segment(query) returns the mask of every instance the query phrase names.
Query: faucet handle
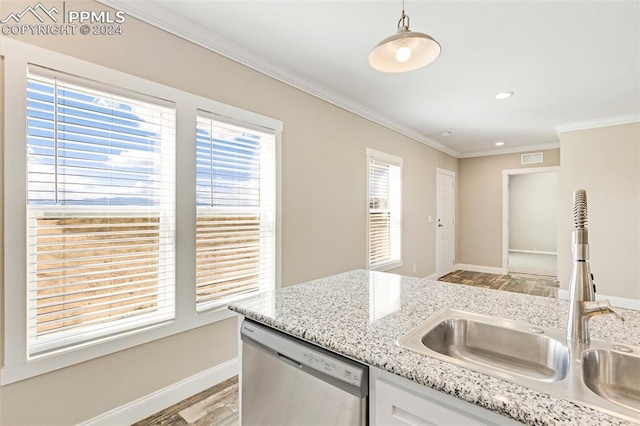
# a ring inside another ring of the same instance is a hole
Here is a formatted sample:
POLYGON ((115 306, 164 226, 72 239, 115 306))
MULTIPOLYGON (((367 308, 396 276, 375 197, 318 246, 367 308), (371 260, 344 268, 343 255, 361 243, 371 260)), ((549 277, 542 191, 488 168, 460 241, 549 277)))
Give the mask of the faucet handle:
POLYGON ((615 315, 620 321, 625 322, 625 319, 624 314, 619 313, 613 310, 611 310, 611 313, 615 315))
POLYGON ((612 308, 609 301, 608 300, 604 300, 604 301, 597 302, 599 308, 603 315, 604 314, 612 314, 616 316, 617 318, 623 322, 625 321, 624 315, 619 313, 612 308))

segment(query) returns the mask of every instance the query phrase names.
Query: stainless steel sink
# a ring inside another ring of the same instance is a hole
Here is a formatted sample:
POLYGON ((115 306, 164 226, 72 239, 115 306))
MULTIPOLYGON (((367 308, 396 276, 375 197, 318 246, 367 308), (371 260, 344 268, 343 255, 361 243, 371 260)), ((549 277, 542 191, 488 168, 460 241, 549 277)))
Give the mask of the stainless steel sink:
POLYGON ((590 343, 567 341, 565 330, 534 326, 526 323, 444 308, 398 339, 396 343, 403 348, 472 370, 509 381, 531 389, 598 409, 634 422, 639 422, 640 404, 640 347, 621 345, 592 338, 590 343))
POLYGON ((424 346, 438 353, 468 363, 473 363, 479 368, 495 369, 539 380, 550 381, 562 380, 566 376, 569 360, 569 349, 558 341, 542 334, 532 333, 527 325, 521 331, 516 323, 510 323, 508 328, 504 322, 499 326, 471 318, 456 318, 441 321, 427 331, 420 340, 424 346))
POLYGON ((519 322, 449 309, 444 309, 400 338, 397 343, 401 347, 484 373, 508 379, 516 375, 522 378, 537 381, 555 382, 564 379, 568 371, 569 357, 569 350, 562 342, 563 332, 548 332, 541 328, 519 322))
MULTIPOLYGON (((599 349, 593 349, 582 352, 583 380, 586 386, 601 397, 618 405, 640 412, 640 356, 636 356, 623 352, 599 349)), ((625 350, 626 347, 618 346, 618 349, 625 350)))

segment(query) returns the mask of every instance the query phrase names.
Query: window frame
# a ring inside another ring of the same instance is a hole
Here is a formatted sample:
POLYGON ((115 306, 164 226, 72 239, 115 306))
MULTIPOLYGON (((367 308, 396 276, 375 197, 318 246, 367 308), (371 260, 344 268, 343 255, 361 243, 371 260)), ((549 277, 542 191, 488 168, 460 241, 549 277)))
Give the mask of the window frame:
MULTIPOLYGON (((27 201, 27 223, 28 247, 36 247, 36 237, 29 234, 29 229, 35 230, 37 221, 49 217, 63 217, 68 218, 94 216, 102 216, 105 211, 111 217, 133 217, 140 213, 146 217, 149 212, 155 211, 158 215, 159 241, 158 248, 162 248, 167 260, 158 261, 158 274, 165 276, 157 282, 157 291, 165 297, 158 299, 157 309, 142 315, 91 325, 83 325, 81 335, 64 330, 49 334, 40 335, 35 331, 37 316, 28 313, 28 327, 31 332, 27 341, 30 360, 69 347, 74 347, 94 340, 98 340, 107 335, 116 335, 171 321, 175 318, 175 193, 175 124, 176 112, 173 103, 117 88, 110 87, 85 79, 29 64, 27 79, 42 85, 52 84, 53 91, 65 90, 67 84, 75 86, 82 93, 103 93, 109 96, 129 99, 136 103, 142 103, 156 107, 164 114, 169 114, 171 120, 164 123, 170 130, 159 135, 159 161, 170 165, 160 167, 160 203, 156 206, 136 206, 128 205, 98 206, 82 203, 67 203, 35 202, 31 204, 27 201), (60 339, 64 339, 64 344, 60 344, 60 339)), ((33 266, 37 262, 38 252, 27 249, 27 285, 28 293, 37 292, 36 282, 37 272, 33 266)), ((64 113, 60 114, 55 94, 52 101, 54 108, 52 122, 57 130, 59 121, 64 118, 64 113)), ((66 175, 57 168, 53 172, 54 192, 62 191, 60 181, 66 175)), ((38 311, 37 304, 34 300, 28 301, 28 312, 38 311)), ((54 159, 59 157, 57 138, 53 136, 54 159)), ((84 144, 91 145, 91 141, 84 144)))
MULTIPOLYGON (((216 308, 221 305, 240 300, 254 294, 263 293, 269 289, 264 284, 272 280, 275 275, 275 269, 268 259, 276 257, 276 209, 275 200, 270 192, 276 191, 277 177, 276 169, 278 161, 270 154, 276 154, 273 150, 260 146, 259 165, 260 180, 268 182, 264 187, 260 184, 260 203, 256 206, 239 207, 227 206, 204 206, 196 204, 196 221, 198 217, 198 211, 206 211, 213 216, 223 216, 228 213, 242 215, 251 214, 261 216, 265 216, 265 220, 259 220, 259 243, 258 270, 259 276, 258 289, 248 294, 236 294, 222 298, 196 303, 196 309, 200 312, 216 308), (263 193, 268 196, 263 198, 263 193)), ((249 123, 232 120, 228 117, 223 117, 210 111, 198 110, 197 115, 198 119, 209 120, 213 123, 236 128, 252 132, 262 137, 270 139, 267 143, 272 144, 274 151, 277 147, 276 134, 270 129, 262 128, 249 123)), ((199 272, 196 266, 196 273, 199 272)))
POLYGON ((403 158, 368 148, 366 148, 366 244, 366 261, 367 269, 378 271, 388 271, 403 266, 403 210, 402 206, 403 202, 403 158), (397 245, 399 254, 398 258, 394 258, 387 261, 371 265, 370 258, 371 247, 370 240, 370 196, 370 184, 371 180, 370 171, 370 163, 373 160, 393 166, 399 167, 399 179, 397 191, 396 211, 390 211, 391 221, 397 220, 399 224, 399 230, 397 236, 397 241, 391 244, 397 245))
POLYGON ((227 105, 178 89, 9 38, 3 38, 0 53, 4 58, 4 169, 3 184, 5 199, 4 224, 4 364, 0 374, 0 386, 12 383, 209 324, 235 317, 235 313, 223 307, 201 312, 196 312, 195 295, 195 270, 196 124, 197 109, 206 110, 235 120, 249 123, 274 130, 276 137, 276 233, 275 288, 280 287, 281 215, 281 177, 280 168, 282 121, 227 105), (102 86, 107 86, 173 102, 176 108, 176 235, 175 274, 176 286, 175 319, 162 324, 152 325, 141 330, 86 343, 69 350, 53 352, 34 359, 27 358, 27 301, 26 297, 27 275, 27 223, 26 206, 27 170, 26 117, 27 69, 30 64, 95 81, 102 86), (179 250, 178 247, 193 247, 193 250, 179 250), (15 161, 22 158, 26 161, 15 161))

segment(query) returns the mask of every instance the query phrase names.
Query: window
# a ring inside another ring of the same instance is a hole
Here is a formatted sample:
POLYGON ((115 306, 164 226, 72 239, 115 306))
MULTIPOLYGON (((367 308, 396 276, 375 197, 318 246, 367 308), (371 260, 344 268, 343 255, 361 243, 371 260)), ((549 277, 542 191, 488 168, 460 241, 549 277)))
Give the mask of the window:
POLYGON ((147 80, 8 38, 0 46, 0 54, 4 59, 4 106, 4 145, 4 181, 4 342, 0 382, 2 386, 236 316, 225 304, 277 286, 279 272, 277 254, 278 233, 277 166, 282 125, 280 121, 147 80))
POLYGON ((28 353, 29 357, 86 341, 172 319, 174 315, 175 141, 175 109, 166 102, 119 94, 86 81, 35 67, 29 67, 27 88, 27 255, 28 353))
POLYGON ((225 303, 237 296, 273 287, 275 258, 275 137, 273 132, 232 123, 228 120, 199 110, 197 120, 197 141, 196 145, 197 165, 197 194, 196 198, 197 214, 196 239, 197 243, 196 296, 198 311, 225 303))
POLYGON ((402 265, 401 237, 402 233, 401 193, 402 189, 402 159, 394 156, 367 149, 368 177, 368 206, 367 210, 368 262, 368 269, 388 270, 402 265))

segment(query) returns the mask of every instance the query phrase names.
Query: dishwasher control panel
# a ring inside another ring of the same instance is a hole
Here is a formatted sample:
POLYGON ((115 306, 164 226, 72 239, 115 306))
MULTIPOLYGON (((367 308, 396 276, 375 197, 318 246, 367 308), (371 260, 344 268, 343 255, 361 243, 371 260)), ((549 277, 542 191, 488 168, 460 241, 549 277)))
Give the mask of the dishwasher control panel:
POLYGON ((315 349, 299 342, 288 336, 260 325, 244 321, 241 328, 241 334, 275 352, 289 364, 301 368, 304 366, 323 373, 334 378, 358 387, 362 385, 363 368, 348 363, 338 359, 339 355, 333 356, 315 349))
POLYGON ((302 356, 304 360, 303 364, 320 371, 331 376, 350 383, 359 387, 362 373, 360 369, 315 351, 302 349, 302 356))

